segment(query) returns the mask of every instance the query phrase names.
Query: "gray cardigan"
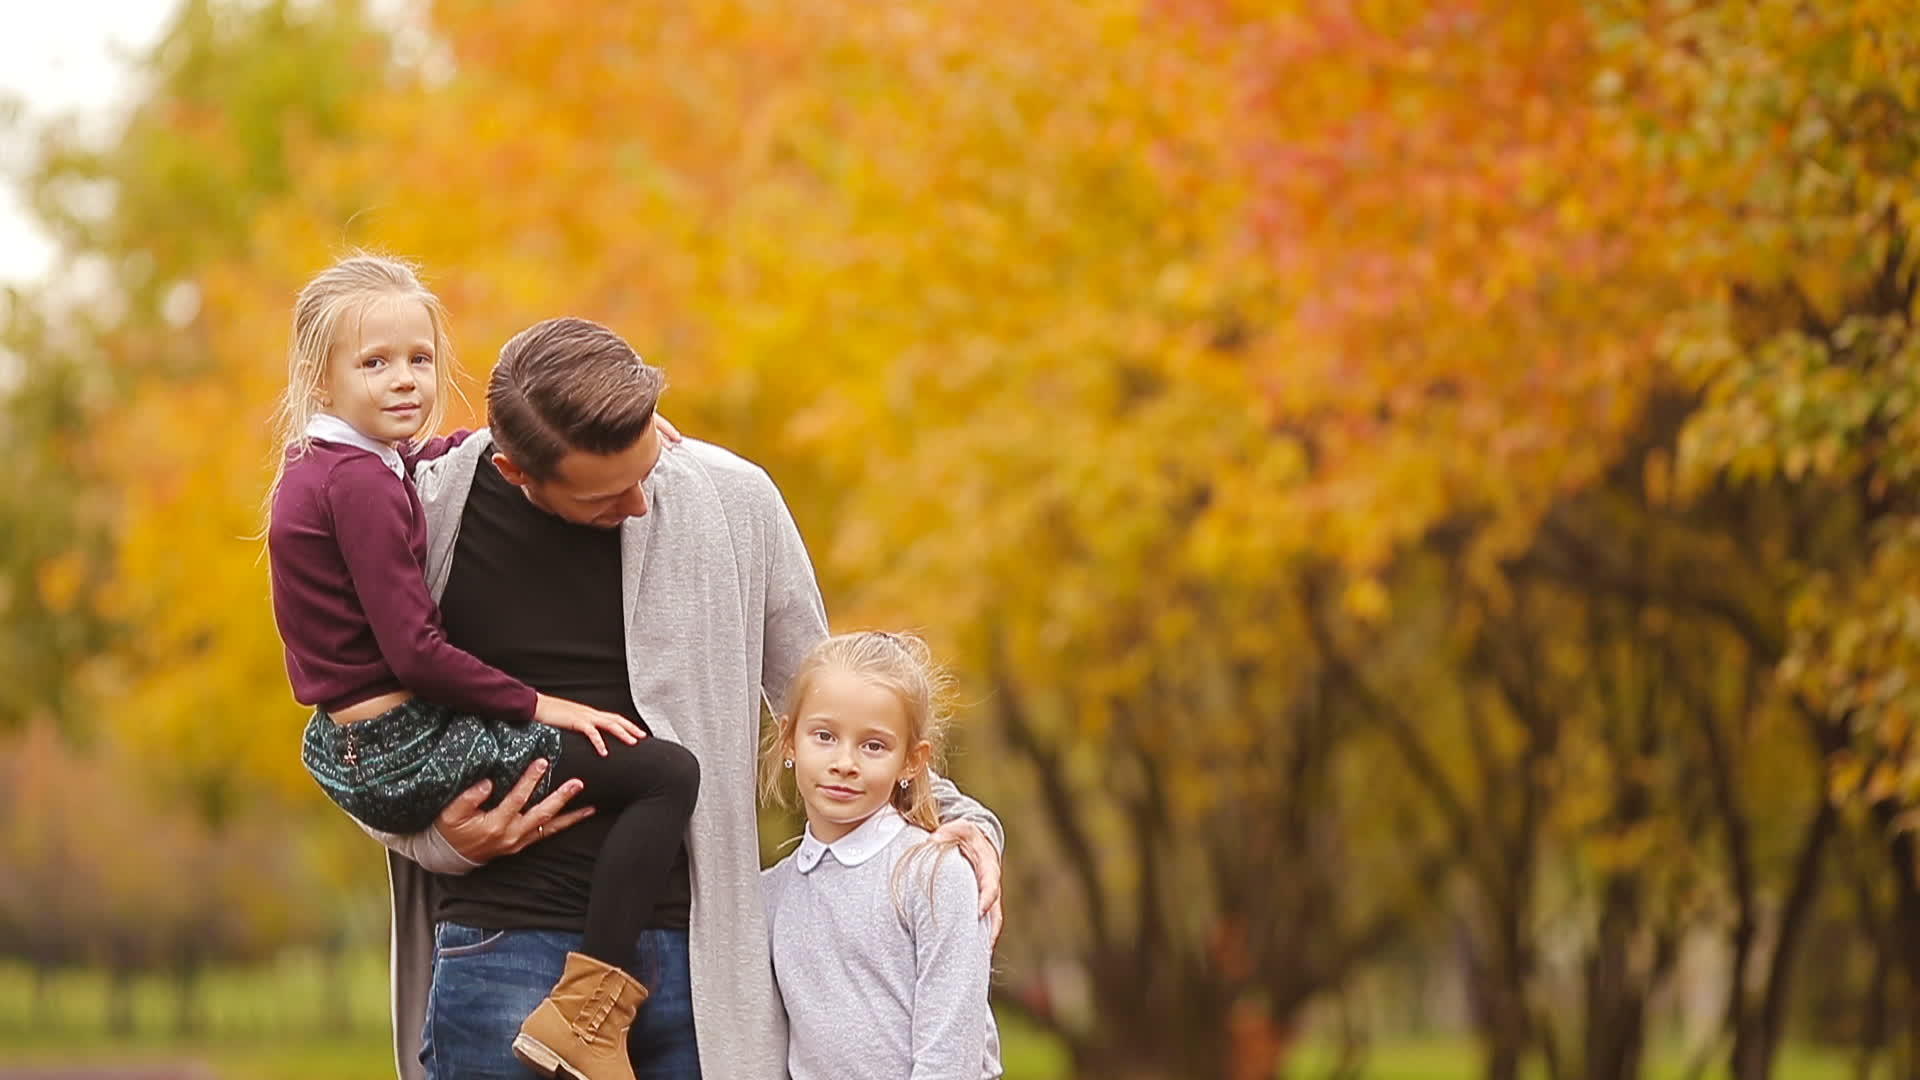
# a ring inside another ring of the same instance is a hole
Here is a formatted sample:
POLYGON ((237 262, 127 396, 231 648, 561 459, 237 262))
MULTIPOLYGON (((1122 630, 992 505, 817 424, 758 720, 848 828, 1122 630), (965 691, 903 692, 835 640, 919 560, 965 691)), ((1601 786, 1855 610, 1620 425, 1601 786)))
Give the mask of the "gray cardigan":
MULTIPOLYGON (((690 439, 666 446, 647 484, 651 512, 622 524, 622 569, 629 679, 635 704, 657 736, 684 744, 701 761, 702 791, 687 834, 691 867, 690 964, 696 1033, 704 1076, 776 1080, 785 1078, 786 1025, 772 977, 759 872, 755 779, 762 701, 778 702, 798 662, 827 631, 823 604, 806 550, 784 501, 764 470, 717 446, 690 439)), ((433 883, 430 873, 460 873, 473 868, 433 829, 403 838, 367 830, 391 849, 393 1016, 401 1080, 423 1080, 417 1054, 431 976, 433 883)), ((480 431, 446 456, 421 464, 416 480, 427 517, 427 582, 436 602, 446 586, 465 501, 492 441, 480 431)), ((942 778, 935 785, 943 819, 973 820, 1000 847, 1004 836, 993 815, 942 778)))

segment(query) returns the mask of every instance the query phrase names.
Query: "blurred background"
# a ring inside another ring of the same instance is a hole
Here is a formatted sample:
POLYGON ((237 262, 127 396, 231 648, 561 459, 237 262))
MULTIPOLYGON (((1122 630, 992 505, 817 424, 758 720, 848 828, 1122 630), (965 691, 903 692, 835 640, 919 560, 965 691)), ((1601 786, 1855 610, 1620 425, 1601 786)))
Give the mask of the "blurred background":
MULTIPOLYGON (((1906 0, 977 0, 973 3, 230 0, 75 0, 7 19, 0 315, 0 1072, 74 1062, 166 1063, 229 1079, 389 1076, 383 860, 305 778, 257 540, 292 297, 306 277, 357 244, 417 258, 452 312, 471 399, 504 338, 537 318, 576 313, 609 323, 670 374, 667 416, 769 468, 810 541, 835 626, 921 627, 965 680, 953 773, 1008 823, 1008 920, 996 990, 1012 1078, 1859 1078, 1920 1076, 1920 746, 1920 342, 1913 325, 1920 207, 1920 6, 1906 0)), ((769 818, 767 851, 797 827, 769 818)))

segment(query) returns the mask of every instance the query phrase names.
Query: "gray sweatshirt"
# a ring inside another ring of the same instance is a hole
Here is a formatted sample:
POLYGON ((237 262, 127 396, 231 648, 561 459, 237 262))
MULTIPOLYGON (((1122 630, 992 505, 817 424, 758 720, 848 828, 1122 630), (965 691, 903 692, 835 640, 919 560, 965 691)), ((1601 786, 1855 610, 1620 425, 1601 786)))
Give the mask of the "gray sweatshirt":
MULTIPOLYGON (((695 1024, 703 1074, 733 1080, 784 1080, 787 1031, 772 979, 761 890, 754 778, 763 699, 777 704, 801 658, 827 633, 824 609, 808 555, 782 497, 764 470, 717 446, 690 439, 666 446, 646 485, 651 512, 621 525, 627 661, 633 700, 656 736, 680 742, 701 761, 702 791, 687 833, 691 869, 690 962, 695 1024)), ((433 829, 404 838, 373 832, 388 848, 394 908, 391 964, 396 1051, 401 1080, 421 1080, 419 1040, 431 978, 433 879, 427 872, 462 873, 473 868, 433 829)), ((422 464, 415 479, 426 513, 428 585, 437 602, 445 588, 467 495, 492 441, 481 431, 444 457, 422 464)), ((942 779, 934 784, 943 820, 965 819, 980 825, 998 847, 1005 841, 995 817, 942 779)))
POLYGON ((991 941, 987 921, 979 916, 977 881, 958 853, 923 846, 929 835, 886 807, 830 846, 807 834, 795 853, 763 873, 776 981, 789 1018, 788 1066, 793 1080, 993 1080, 1001 1075, 996 1028, 989 1004, 991 941))

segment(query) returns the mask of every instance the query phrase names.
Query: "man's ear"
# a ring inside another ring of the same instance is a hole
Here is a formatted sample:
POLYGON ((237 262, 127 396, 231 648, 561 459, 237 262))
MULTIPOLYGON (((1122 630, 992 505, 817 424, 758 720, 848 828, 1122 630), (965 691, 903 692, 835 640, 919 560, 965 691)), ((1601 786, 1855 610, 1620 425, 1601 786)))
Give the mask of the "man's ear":
POLYGON ((491 462, 501 474, 509 483, 523 487, 532 483, 532 478, 504 454, 497 451, 491 455, 491 462))

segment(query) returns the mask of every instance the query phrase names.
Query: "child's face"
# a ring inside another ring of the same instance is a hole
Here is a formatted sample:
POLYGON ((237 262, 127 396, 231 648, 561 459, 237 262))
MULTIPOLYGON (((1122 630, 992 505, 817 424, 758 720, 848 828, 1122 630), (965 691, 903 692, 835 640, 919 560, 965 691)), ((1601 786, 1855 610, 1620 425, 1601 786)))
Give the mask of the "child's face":
POLYGON ((347 316, 329 357, 320 402, 322 409, 344 420, 367 437, 389 442, 410 438, 420 430, 435 401, 437 391, 434 324, 425 306, 412 299, 388 296, 370 299, 356 315, 347 316))
POLYGON ((893 691, 857 674, 830 669, 816 675, 798 706, 793 735, 787 749, 793 760, 794 776, 814 837, 828 844, 847 834, 887 803, 900 781, 918 774, 931 747, 925 741, 909 746, 908 720, 904 704, 893 691))

